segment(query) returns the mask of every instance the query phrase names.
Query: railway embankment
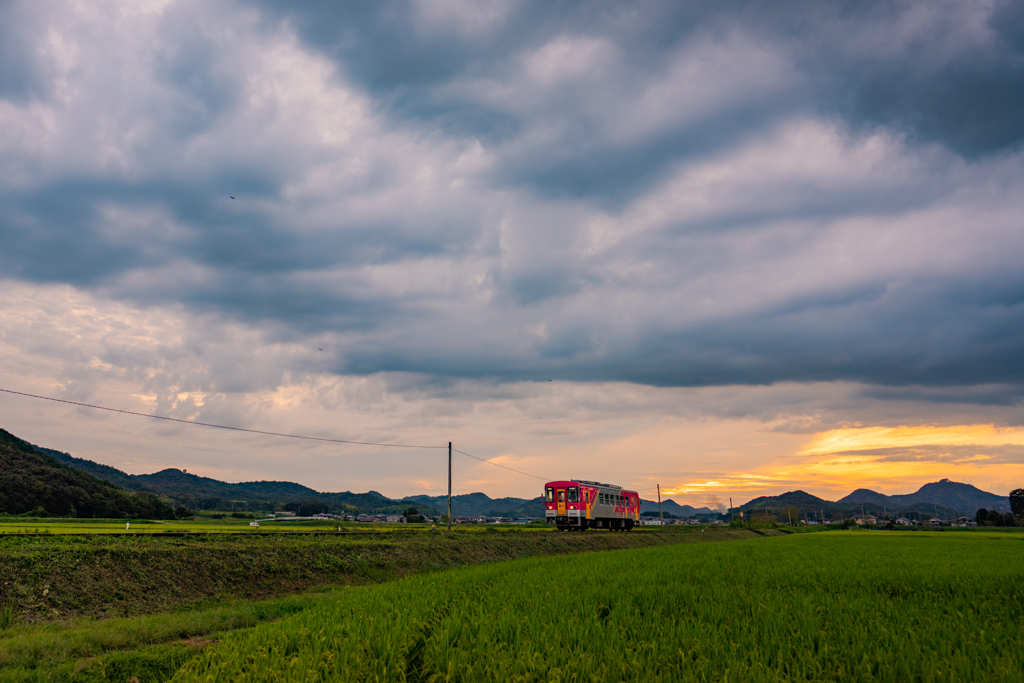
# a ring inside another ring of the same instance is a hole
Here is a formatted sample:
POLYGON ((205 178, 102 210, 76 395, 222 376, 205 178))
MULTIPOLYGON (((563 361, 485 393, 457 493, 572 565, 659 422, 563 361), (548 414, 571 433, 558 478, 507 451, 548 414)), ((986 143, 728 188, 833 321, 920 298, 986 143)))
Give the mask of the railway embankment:
POLYGON ((320 586, 378 583, 410 575, 531 556, 558 555, 686 543, 713 542, 759 537, 744 529, 676 527, 663 529, 642 529, 627 533, 602 532, 568 533, 521 529, 486 529, 406 533, 382 531, 378 533, 298 536, 278 534, 166 536, 155 534, 122 537, 52 536, 0 536, 0 603, 10 604, 24 621, 46 621, 74 617, 133 616, 207 603, 225 598, 261 599, 301 592, 320 586))

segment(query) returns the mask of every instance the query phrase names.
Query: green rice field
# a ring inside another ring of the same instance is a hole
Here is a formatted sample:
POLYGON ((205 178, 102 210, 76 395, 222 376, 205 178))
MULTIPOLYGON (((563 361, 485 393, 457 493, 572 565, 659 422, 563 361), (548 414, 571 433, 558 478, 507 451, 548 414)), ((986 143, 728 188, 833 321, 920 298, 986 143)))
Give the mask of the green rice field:
POLYGON ((174 681, 836 681, 1020 681, 1024 667, 1024 535, 1013 533, 864 532, 848 531, 527 559, 409 578, 383 585, 345 588, 295 616, 234 633, 194 657, 179 670, 174 681))
MULTIPOLYGON (((31 519, 9 518, 0 520, 0 534, 46 533, 51 534, 126 534, 180 532, 211 533, 226 533, 282 531, 333 531, 339 527, 338 523, 311 521, 295 522, 261 521, 258 528, 249 526, 250 520, 227 519, 194 521, 190 520, 163 521, 157 520, 105 520, 50 518, 31 519), (126 521, 131 525, 126 530, 126 521)), ((341 523, 342 527, 351 528, 355 525, 341 523)), ((379 527, 400 525, 379 525, 373 525, 379 527)), ((372 525, 363 524, 364 528, 372 525)))

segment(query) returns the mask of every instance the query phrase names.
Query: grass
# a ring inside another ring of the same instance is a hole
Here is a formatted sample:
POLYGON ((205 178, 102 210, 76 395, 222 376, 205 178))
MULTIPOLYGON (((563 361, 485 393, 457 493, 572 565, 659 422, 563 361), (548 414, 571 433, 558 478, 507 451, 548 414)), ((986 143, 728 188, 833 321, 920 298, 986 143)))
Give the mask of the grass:
POLYGON ((925 682, 1018 681, 1024 662, 1024 535, 1009 533, 852 532, 802 534, 725 544, 677 545, 576 556, 528 559, 406 579, 392 584, 351 589, 290 618, 230 635, 186 663, 173 680, 291 681, 362 680, 387 681, 917 681, 925 682))
POLYGON ((703 533, 694 528, 659 532, 563 534, 541 530, 488 528, 452 532, 418 533, 387 529, 359 534, 309 536, 285 534, 200 535, 180 537, 151 534, 136 536, 0 536, 0 602, 11 601, 20 621, 36 622, 82 616, 119 617, 159 612, 222 597, 259 599, 299 592, 326 585, 360 585, 452 567, 524 557, 691 541, 751 537, 753 532, 723 529, 703 533))
MULTIPOLYGON (((249 526, 250 520, 229 519, 219 520, 210 519, 165 521, 157 520, 80 520, 60 518, 0 518, 0 534, 46 533, 58 535, 63 534, 126 534, 177 532, 212 533, 237 533, 252 532, 258 529, 249 526), (130 527, 126 530, 125 523, 130 523, 130 527)), ((344 523, 314 522, 303 521, 299 522, 261 521, 258 531, 262 533, 281 531, 334 531, 340 526, 351 529, 353 525, 344 523)), ((403 525, 380 525, 397 527, 403 525)))
POLYGON ((100 620, 80 619, 41 625, 22 624, 0 634, 0 681, 128 680, 133 675, 142 681, 167 679, 200 649, 226 632, 259 624, 293 614, 323 601, 332 592, 325 592, 290 596, 258 602, 231 600, 215 605, 142 617, 100 620))
POLYGON ((14 605, 10 601, 0 605, 0 630, 7 630, 13 627, 15 622, 14 611, 14 605))

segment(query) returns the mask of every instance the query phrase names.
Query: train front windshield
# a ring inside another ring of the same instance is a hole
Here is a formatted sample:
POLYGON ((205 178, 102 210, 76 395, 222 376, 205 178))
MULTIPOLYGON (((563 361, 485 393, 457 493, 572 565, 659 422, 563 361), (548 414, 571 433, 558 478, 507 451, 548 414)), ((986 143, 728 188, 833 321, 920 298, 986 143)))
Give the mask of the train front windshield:
POLYGON ((570 487, 568 490, 568 502, 575 503, 579 502, 579 488, 575 487, 570 487))
POLYGON ((546 490, 546 503, 554 503, 554 489, 549 486, 546 490))

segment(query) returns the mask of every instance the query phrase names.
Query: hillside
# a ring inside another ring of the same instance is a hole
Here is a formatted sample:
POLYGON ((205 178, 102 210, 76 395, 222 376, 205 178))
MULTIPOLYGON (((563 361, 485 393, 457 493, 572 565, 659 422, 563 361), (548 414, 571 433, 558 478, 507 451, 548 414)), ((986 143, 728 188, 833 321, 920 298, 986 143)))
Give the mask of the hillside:
MULTIPOLYGON (((537 517, 544 517, 543 496, 531 500, 511 497, 492 499, 484 493, 475 493, 452 496, 452 517, 467 516, 537 517)), ((447 496, 414 495, 405 497, 401 501, 422 505, 426 505, 445 512, 447 511, 447 496)))
POLYGON ((983 491, 969 484, 953 482, 948 479, 943 479, 938 482, 926 484, 915 493, 889 496, 866 489, 859 489, 842 499, 837 503, 873 503, 877 505, 884 505, 890 508, 926 505, 934 505, 972 513, 981 508, 1006 512, 1010 511, 1009 498, 983 491))
MULTIPOLYGON (((68 466, 131 491, 147 492, 167 497, 191 509, 239 509, 248 510, 289 509, 305 514, 326 510, 336 512, 383 514, 395 514, 403 512, 409 506, 401 501, 389 499, 376 492, 357 494, 348 492, 324 493, 293 482, 265 481, 230 483, 189 473, 180 469, 170 468, 151 474, 132 475, 110 466, 100 464, 55 450, 34 447, 39 451, 68 466)), ((434 510, 425 507, 421 512, 431 514, 434 510)))
POLYGON ((971 516, 981 507, 1009 512, 1009 498, 982 491, 973 486, 943 479, 939 482, 924 485, 916 493, 889 496, 867 489, 858 489, 838 501, 828 501, 802 491, 795 491, 776 496, 756 498, 736 509, 746 513, 768 510, 775 514, 788 507, 797 507, 803 515, 815 517, 823 515, 828 518, 840 515, 846 517, 863 512, 871 515, 893 514, 917 517, 938 517, 948 519, 962 515, 971 516))
MULTIPOLYGON (((689 505, 681 505, 673 500, 666 498, 662 500, 662 510, 666 516, 670 515, 681 518, 710 515, 717 515, 720 511, 711 509, 706 507, 696 508, 689 505)), ((642 500, 641 501, 641 513, 651 512, 656 513, 659 511, 658 501, 642 500)))
POLYGON ((65 465, 0 428, 0 512, 17 514, 37 512, 41 515, 117 518, 121 517, 174 518, 174 511, 153 495, 129 493, 106 481, 65 465))

